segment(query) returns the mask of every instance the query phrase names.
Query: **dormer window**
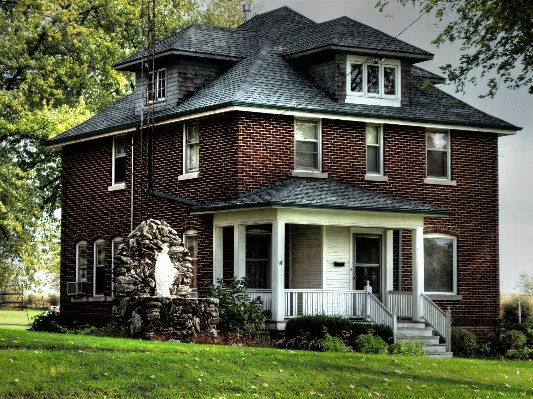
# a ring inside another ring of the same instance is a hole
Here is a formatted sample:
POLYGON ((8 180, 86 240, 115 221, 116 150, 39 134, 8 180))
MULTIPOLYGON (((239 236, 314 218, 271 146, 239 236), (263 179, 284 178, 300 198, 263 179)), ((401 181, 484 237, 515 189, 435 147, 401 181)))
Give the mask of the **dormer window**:
POLYGON ((363 57, 349 56, 347 68, 348 73, 346 82, 347 92, 346 102, 374 105, 381 105, 400 106, 400 61, 387 59, 363 57))
POLYGON ((154 102, 161 101, 165 100, 166 96, 166 69, 158 69, 160 70, 153 71, 149 73, 149 80, 147 89, 148 91, 147 95, 148 103, 154 102))

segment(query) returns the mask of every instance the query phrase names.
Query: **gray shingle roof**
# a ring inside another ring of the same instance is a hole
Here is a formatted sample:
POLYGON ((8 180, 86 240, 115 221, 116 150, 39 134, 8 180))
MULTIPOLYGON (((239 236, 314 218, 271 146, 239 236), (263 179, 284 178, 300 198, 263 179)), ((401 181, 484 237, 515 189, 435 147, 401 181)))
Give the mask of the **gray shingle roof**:
POLYGON ((454 212, 441 208, 423 204, 350 186, 332 179, 294 178, 242 194, 238 198, 232 199, 215 201, 192 207, 190 212, 214 212, 231 209, 267 207, 283 207, 349 210, 418 214, 437 216, 451 216, 454 212))
MULTIPOLYGON (((184 102, 155 114, 155 122, 232 105, 345 115, 356 117, 367 117, 414 122, 470 126, 491 129, 519 130, 516 126, 480 111, 459 100, 449 101, 450 96, 437 88, 431 89, 421 89, 425 79, 435 80, 439 76, 414 66, 411 70, 411 107, 396 107, 343 103, 332 100, 310 75, 296 68, 284 58, 291 49, 309 47, 307 41, 298 39, 303 31, 319 32, 326 27, 331 30, 338 28, 339 24, 364 31, 380 32, 347 18, 342 18, 321 24, 317 24, 287 7, 284 7, 259 15, 235 29, 194 25, 158 43, 160 51, 165 51, 172 47, 186 50, 190 53, 207 51, 242 57, 240 61, 218 76, 184 102)), ((50 140, 48 145, 57 145, 71 140, 129 127, 133 127, 140 123, 140 116, 134 114, 133 95, 123 99, 82 124, 50 140)), ((381 32, 378 39, 371 37, 367 40, 377 47, 391 37, 381 32)), ((417 48, 400 41, 393 41, 394 46, 399 52, 417 48)), ((361 38, 347 38, 340 34, 342 43, 354 43, 361 38)), ((330 32, 323 42, 332 42, 336 34, 330 32)), ((318 41, 321 35, 315 34, 318 41)))

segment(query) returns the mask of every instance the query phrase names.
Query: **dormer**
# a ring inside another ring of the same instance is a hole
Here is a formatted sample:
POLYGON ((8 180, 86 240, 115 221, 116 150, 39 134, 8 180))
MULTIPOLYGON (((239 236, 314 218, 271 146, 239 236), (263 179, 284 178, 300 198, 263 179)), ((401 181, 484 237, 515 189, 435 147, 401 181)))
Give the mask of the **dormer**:
POLYGON ((364 24, 346 17, 336 19, 312 26, 299 35, 299 39, 288 47, 285 58, 310 74, 313 78, 328 94, 334 100, 341 103, 403 107, 410 107, 410 70, 412 65, 419 62, 433 59, 433 54, 388 35, 364 24))

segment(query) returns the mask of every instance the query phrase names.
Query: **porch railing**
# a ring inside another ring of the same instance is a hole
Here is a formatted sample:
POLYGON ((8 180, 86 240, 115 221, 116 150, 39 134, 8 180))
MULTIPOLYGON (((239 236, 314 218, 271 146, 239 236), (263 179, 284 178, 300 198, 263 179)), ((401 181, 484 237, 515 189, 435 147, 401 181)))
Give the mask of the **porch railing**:
POLYGON ((337 315, 347 317, 364 317, 365 303, 365 291, 348 290, 344 291, 314 289, 285 289, 285 317, 289 318, 304 315, 315 315, 319 314, 332 315, 337 315))
POLYGON ((449 306, 446 312, 444 312, 428 297, 424 294, 421 294, 422 298, 423 318, 425 322, 432 326, 435 331, 445 339, 446 343, 446 349, 449 353, 451 350, 451 312, 449 306))
POLYGON ((248 296, 249 295, 251 300, 255 300, 253 299, 260 297, 262 300, 262 308, 263 312, 269 312, 271 311, 272 303, 272 290, 270 289, 249 289, 251 290, 247 290, 248 296))
POLYGON ((365 316, 375 323, 380 324, 384 324, 394 329, 394 320, 393 314, 371 293, 373 292, 367 292, 366 300, 366 306, 367 310, 365 316))
POLYGON ((396 309, 397 316, 401 318, 412 318, 412 292, 402 291, 388 291, 388 309, 396 309))

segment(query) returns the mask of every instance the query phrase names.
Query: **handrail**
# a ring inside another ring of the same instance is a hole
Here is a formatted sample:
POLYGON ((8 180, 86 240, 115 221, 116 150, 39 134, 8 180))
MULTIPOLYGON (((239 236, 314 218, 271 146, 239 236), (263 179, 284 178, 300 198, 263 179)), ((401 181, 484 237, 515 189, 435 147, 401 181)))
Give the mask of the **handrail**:
POLYGON ((383 324, 393 328, 393 314, 374 296, 371 292, 367 292, 367 308, 368 312, 367 317, 375 323, 379 324, 383 324))
POLYGON ((423 318, 439 335, 445 339, 446 343, 446 351, 451 352, 451 311, 449 307, 446 312, 442 311, 428 296, 422 293, 423 318))
POLYGON ((412 292, 408 291, 388 291, 388 309, 397 309, 397 315, 402 318, 412 318, 412 292))

